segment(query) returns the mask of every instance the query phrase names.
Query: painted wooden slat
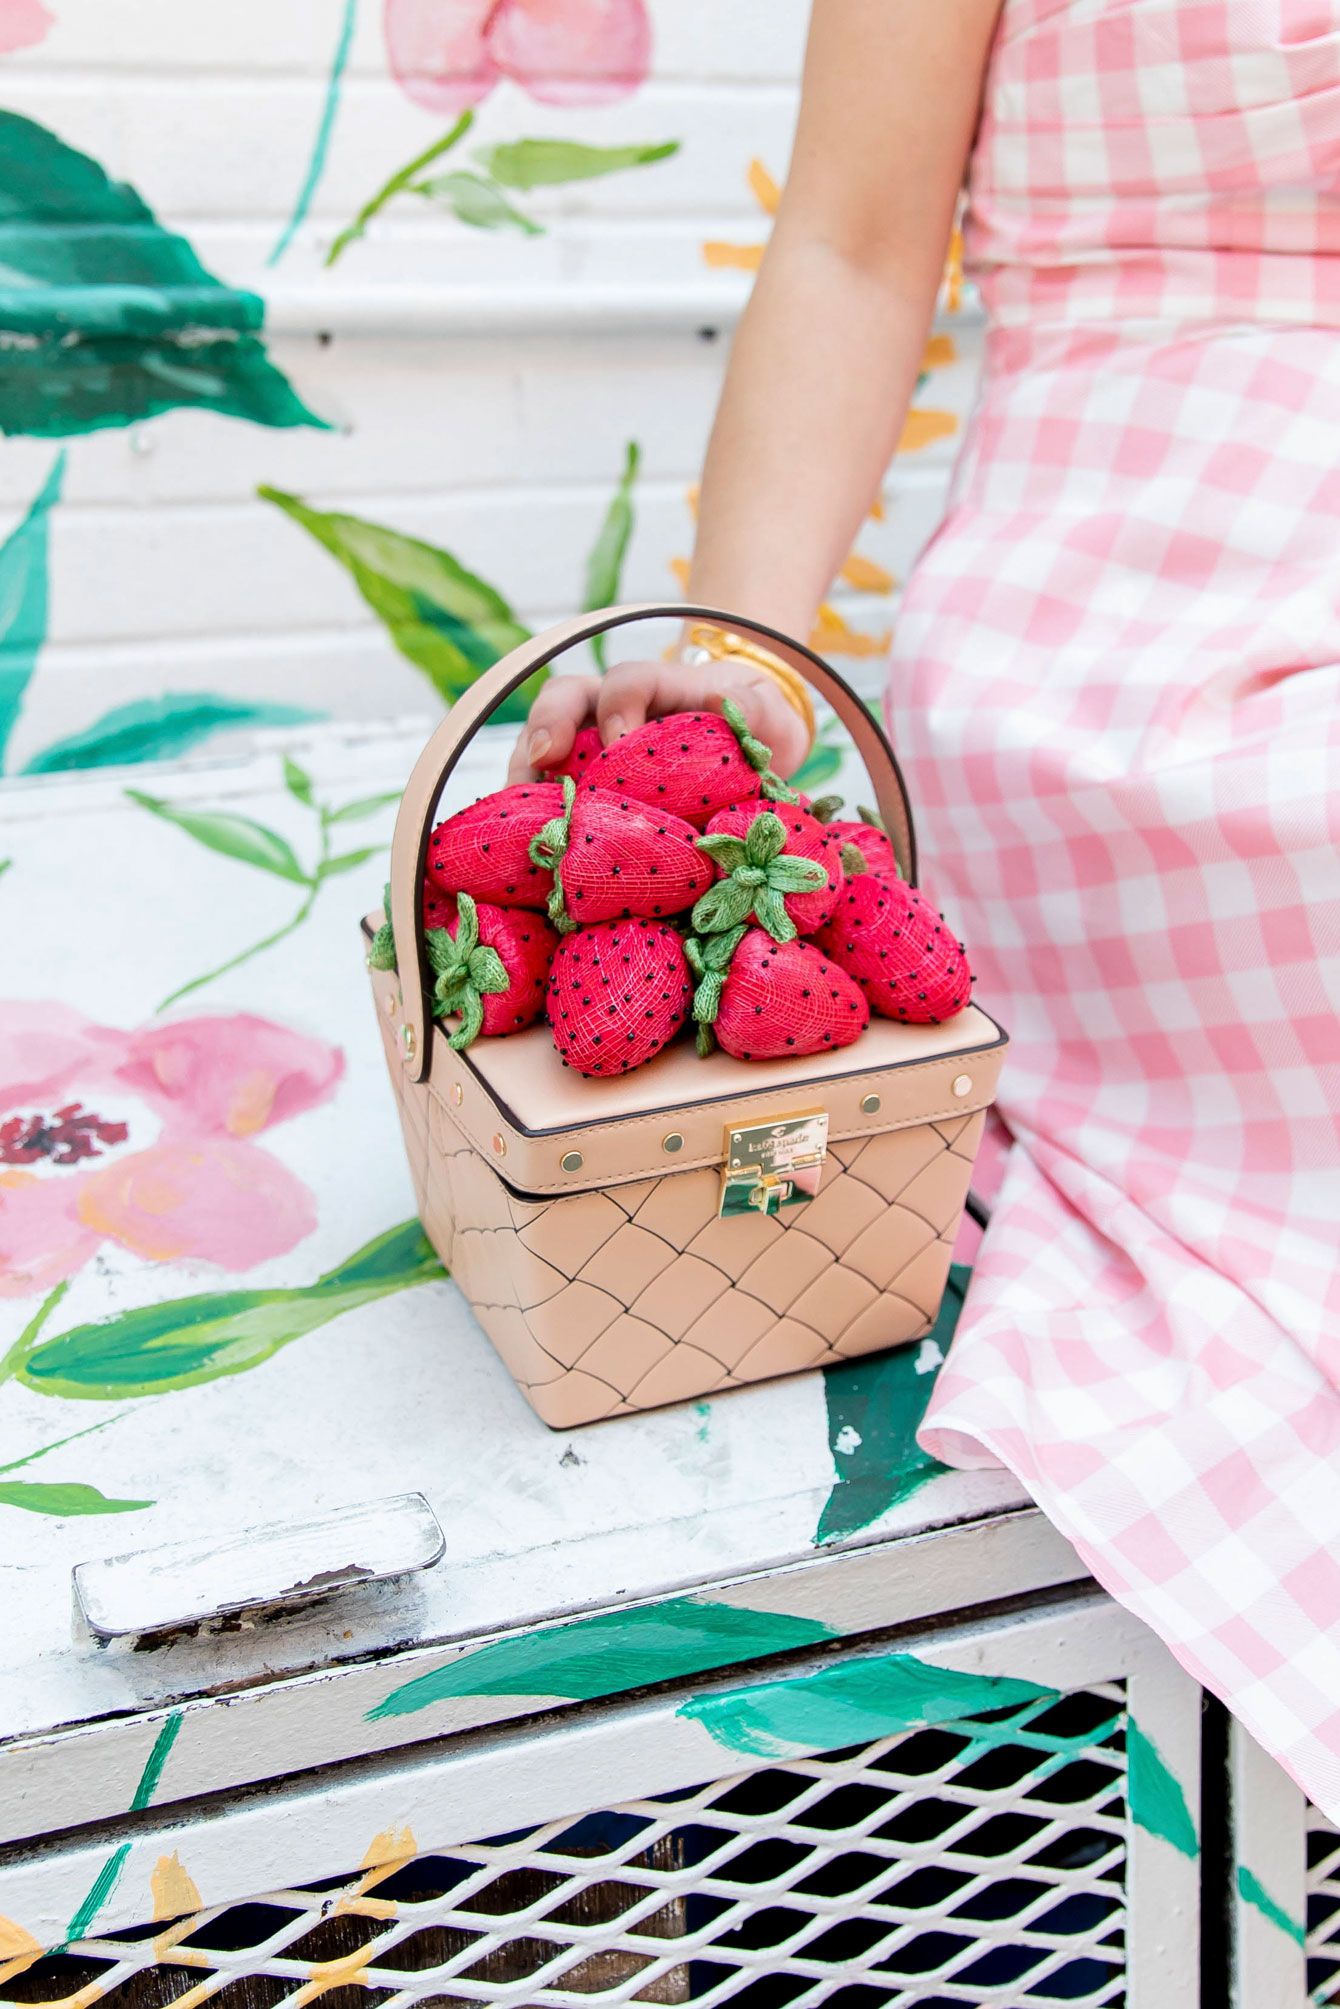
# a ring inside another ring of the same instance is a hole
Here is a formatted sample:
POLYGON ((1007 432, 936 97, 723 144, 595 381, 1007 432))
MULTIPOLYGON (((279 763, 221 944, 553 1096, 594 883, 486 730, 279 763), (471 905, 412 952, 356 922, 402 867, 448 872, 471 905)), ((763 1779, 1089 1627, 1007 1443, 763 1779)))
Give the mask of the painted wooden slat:
POLYGON ((1232 2009, 1300 2009, 1307 1999, 1305 1940, 1307 1920, 1307 1800, 1299 1788, 1236 1721, 1230 1725, 1229 1778, 1232 1888, 1225 1895, 1225 1913, 1232 1923, 1232 2009))
MULTIPOLYGON (((57 1943, 113 1854, 119 1857, 116 1878, 98 1913, 106 1929, 152 1916, 151 1877, 161 1858, 175 1853, 206 1906, 327 1874, 363 1859, 373 1836, 410 1828, 420 1849, 445 1847, 478 1833, 482 1819, 493 1834, 642 1795, 669 1792, 748 1768, 759 1752, 733 1744, 729 1725, 748 1706, 770 1718, 776 1685, 742 1674, 649 1701, 584 1711, 530 1728, 485 1731, 432 1748, 412 1759, 349 1768, 157 1820, 142 1814, 130 1822, 0 1863, 0 1913, 42 1945, 57 1943)), ((1187 1720, 1175 1694, 1184 1679, 1149 1632, 1100 1594, 989 1623, 899 1635, 869 1658, 898 1657, 888 1676, 897 1694, 906 1664, 1059 1690, 1097 1681, 1146 1677, 1141 1706, 1166 1740, 1158 1749, 1160 1787, 1176 1801, 1194 1800, 1195 1759, 1168 1740, 1175 1720, 1187 1720), (1158 1690, 1165 1679, 1173 1699, 1161 1703, 1158 1690)), ((818 1750, 851 1742, 852 1717, 844 1713, 841 1681, 798 1696, 805 1730, 786 1731, 787 1748, 818 1750)), ((1155 1850, 1145 1904, 1157 1909, 1159 1864, 1170 1899, 1155 1923, 1174 1916, 1184 1894, 1176 1868, 1155 1850)), ((865 1664, 824 1658, 792 1662, 786 1680, 811 1680, 835 1667, 865 1664)), ((1194 1997, 1144 1993, 1138 2009, 1162 2009, 1194 1997)), ((976 1707, 1017 1698, 981 1689, 976 1707)), ((1136 1817, 1136 1836, 1157 1835, 1136 1817)))

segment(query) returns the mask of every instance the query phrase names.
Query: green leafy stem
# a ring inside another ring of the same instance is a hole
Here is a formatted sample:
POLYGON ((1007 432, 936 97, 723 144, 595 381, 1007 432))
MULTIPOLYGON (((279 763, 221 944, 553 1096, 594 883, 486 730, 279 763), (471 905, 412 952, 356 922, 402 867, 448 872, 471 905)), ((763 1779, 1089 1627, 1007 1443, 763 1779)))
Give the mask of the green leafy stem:
POLYGON ((678 152, 679 141, 599 147, 563 139, 526 139, 473 149, 474 166, 424 178, 427 170, 458 145, 474 124, 474 111, 466 110, 447 133, 391 175, 335 239, 325 261, 332 267, 349 247, 364 236, 369 223, 396 197, 407 192, 445 206, 463 223, 481 230, 514 229, 528 236, 544 235, 544 228, 511 201, 508 193, 587 180, 661 161, 678 152))
POLYGON ((332 845, 341 826, 364 819, 399 799, 396 791, 360 798, 332 810, 314 800, 312 779, 294 760, 284 756, 284 779, 291 795, 317 818, 319 849, 314 866, 306 870, 284 836, 252 819, 229 812, 185 809, 137 790, 126 790, 128 797, 146 810, 181 829, 205 847, 303 887, 305 895, 296 912, 283 926, 229 959, 225 963, 177 988, 157 1006, 159 1012, 278 944, 306 922, 322 885, 330 878, 353 870, 384 849, 384 845, 365 847, 332 856, 332 845))
POLYGON ((0 1362, 0 1380, 11 1379, 33 1392, 60 1398, 105 1401, 156 1395, 248 1371, 293 1341, 353 1309, 447 1274, 415 1218, 382 1233, 310 1285, 290 1288, 236 1289, 199 1294, 135 1308, 43 1339, 42 1328, 66 1288, 59 1285, 0 1362))

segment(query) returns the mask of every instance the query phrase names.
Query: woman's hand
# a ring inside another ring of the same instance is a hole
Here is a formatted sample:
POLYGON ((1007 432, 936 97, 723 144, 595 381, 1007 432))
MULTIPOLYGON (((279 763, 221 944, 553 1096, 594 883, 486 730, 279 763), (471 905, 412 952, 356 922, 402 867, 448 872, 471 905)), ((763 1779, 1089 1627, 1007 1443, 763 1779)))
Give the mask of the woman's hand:
POLYGON ((533 780, 566 760, 579 727, 594 721, 606 746, 651 718, 675 712, 720 709, 723 696, 730 696, 740 705, 752 733, 772 749, 774 769, 785 778, 802 764, 810 748, 805 723, 773 679, 747 662, 723 659, 696 666, 650 661, 628 661, 617 664, 605 677, 560 675, 547 682, 538 694, 511 758, 509 782, 533 780))

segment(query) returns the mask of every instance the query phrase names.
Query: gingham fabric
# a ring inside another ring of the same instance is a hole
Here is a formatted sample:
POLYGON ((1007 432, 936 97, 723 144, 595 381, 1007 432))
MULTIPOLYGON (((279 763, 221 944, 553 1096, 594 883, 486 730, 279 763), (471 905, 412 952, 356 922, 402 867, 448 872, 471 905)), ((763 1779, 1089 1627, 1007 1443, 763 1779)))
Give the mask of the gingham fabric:
POLYGON ((982 1000, 1014 1034, 999 1107, 1015 1139, 960 1328, 922 1436, 950 1462, 1009 1464, 1094 1570, 1250 1728, 1334 1821, 1340 1813, 1340 461, 1340 0, 1007 0, 971 174, 966 240, 991 319, 987 375, 942 527, 909 582, 891 666, 891 723, 919 810, 931 884, 969 944, 982 1000))

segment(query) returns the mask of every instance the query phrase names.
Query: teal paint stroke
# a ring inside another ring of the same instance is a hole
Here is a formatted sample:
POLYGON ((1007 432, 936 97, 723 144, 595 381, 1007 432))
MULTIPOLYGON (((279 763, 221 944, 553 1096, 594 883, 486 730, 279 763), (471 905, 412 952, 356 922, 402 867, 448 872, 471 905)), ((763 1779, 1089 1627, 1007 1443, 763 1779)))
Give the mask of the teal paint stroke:
POLYGON ((306 218, 324 171, 339 106, 344 75, 352 47, 357 15, 357 0, 345 0, 342 22, 333 58, 322 109, 306 173, 291 215, 267 260, 268 266, 273 267, 280 262, 306 218))
MULTIPOLYGON (((64 1945, 68 1946, 84 1937, 90 1924, 112 1895, 131 1847, 128 1841, 119 1845, 105 1861, 88 1892, 72 1917, 64 1945)), ((169 1715, 161 1726, 131 1800, 131 1812, 140 1811, 149 1805, 159 1784, 166 1761, 181 1727, 182 1712, 178 1710, 169 1715)))
POLYGON ((1199 1855, 1199 1838, 1183 1789, 1157 1747, 1133 1719, 1128 1719, 1126 1742, 1130 1815, 1137 1825, 1167 1841, 1176 1851, 1193 1860, 1199 1855))
POLYGON ((313 722, 325 714, 290 705, 232 700, 208 692, 170 693, 116 707, 79 732, 52 743, 28 760, 22 772, 36 774, 135 764, 177 758, 216 732, 252 727, 288 726, 313 722))
MULTIPOLYGON (((744 1757, 778 1760, 807 1751, 839 1749, 903 1731, 952 1722, 983 1712, 1029 1703, 1051 1706, 1058 1692, 1013 1677, 989 1676, 933 1666, 903 1652, 844 1661, 814 1673, 691 1698, 680 1706, 677 1715, 701 1723, 718 1744, 744 1757)), ((995 1724, 975 1721, 968 1725, 974 1745, 1021 1741, 1019 1724, 1010 1719, 995 1724)), ((1062 1742, 1048 1739, 1047 1748, 1062 1742)))
POLYGON ((971 1275, 969 1267, 954 1265, 932 1331, 921 1343, 823 1370, 829 1445, 838 1477, 820 1515, 813 1540, 822 1545, 863 1530, 947 1468, 920 1447, 916 1436, 960 1315, 971 1275))
POLYGON ((691 1598, 679 1598, 657 1605, 607 1613, 495 1642, 394 1689, 367 1714, 369 1722, 411 1714, 446 1699, 470 1696, 526 1696, 589 1700, 831 1640, 838 1635, 820 1623, 776 1612, 748 1610, 691 1598))
POLYGON ((1273 1925, 1301 1946, 1305 1944, 1306 1930, 1302 1921, 1294 1919, 1270 1896, 1254 1873, 1244 1866, 1239 1866, 1237 1873, 1237 1887, 1240 1897, 1259 1911, 1273 1925))
POLYGON ((33 120, 0 109, 0 331, 5 357, 0 376, 0 432, 54 438, 126 425, 178 407, 198 408, 272 427, 329 426, 304 405, 260 341, 265 306, 259 295, 223 283, 204 267, 187 239, 163 227, 133 187, 110 179, 100 164, 33 120))
POLYGON ((43 485, 20 523, 0 548, 0 769, 3 769, 5 751, 46 635, 48 616, 48 517, 59 498, 66 457, 61 451, 54 460, 43 485))

